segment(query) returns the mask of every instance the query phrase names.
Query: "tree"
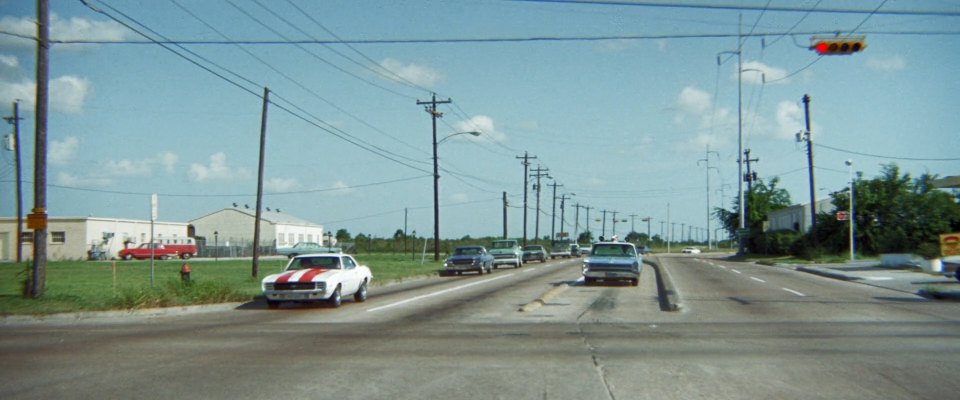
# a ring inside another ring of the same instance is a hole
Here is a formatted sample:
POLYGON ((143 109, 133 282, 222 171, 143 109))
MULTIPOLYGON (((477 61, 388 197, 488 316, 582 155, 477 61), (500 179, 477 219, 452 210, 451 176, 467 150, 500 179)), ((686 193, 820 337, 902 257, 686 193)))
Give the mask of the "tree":
MULTIPOLYGON (((763 233, 763 224, 770 212, 791 206, 791 201, 789 192, 782 188, 778 188, 779 178, 775 177, 766 182, 760 180, 754 183, 753 192, 744 192, 747 211, 746 226, 750 232, 750 236, 747 240, 746 246, 752 249, 763 247, 757 245, 764 242, 763 233)), ((719 219, 731 237, 735 237, 739 226, 739 203, 735 198, 733 208, 736 212, 719 208, 715 209, 714 216, 719 219)))
POLYGON ((593 237, 591 232, 590 231, 586 231, 581 233, 580 233, 577 239, 578 244, 579 243, 592 243, 593 241, 593 237))
POLYGON ((348 231, 344 228, 340 228, 342 229, 338 229, 335 236, 338 242, 345 242, 351 240, 351 236, 348 231))

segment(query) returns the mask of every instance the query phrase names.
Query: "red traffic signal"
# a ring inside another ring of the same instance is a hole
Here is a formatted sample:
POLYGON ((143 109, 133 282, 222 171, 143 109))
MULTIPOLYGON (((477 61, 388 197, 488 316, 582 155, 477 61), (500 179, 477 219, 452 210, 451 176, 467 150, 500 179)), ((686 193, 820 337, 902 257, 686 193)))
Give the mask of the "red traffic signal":
POLYGON ((866 46, 865 41, 865 37, 831 37, 827 38, 821 37, 815 37, 811 39, 812 44, 809 49, 816 51, 820 55, 848 55, 862 51, 866 46))

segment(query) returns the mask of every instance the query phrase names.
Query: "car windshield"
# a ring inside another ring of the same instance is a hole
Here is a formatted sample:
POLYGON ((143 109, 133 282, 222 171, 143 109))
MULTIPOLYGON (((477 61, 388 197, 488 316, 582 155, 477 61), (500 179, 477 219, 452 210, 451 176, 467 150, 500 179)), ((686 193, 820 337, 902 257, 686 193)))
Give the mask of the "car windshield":
POLYGON ((522 249, 525 251, 539 251, 541 250, 541 246, 526 246, 522 249))
POLYGON ((481 249, 477 247, 465 247, 463 248, 459 248, 455 249, 454 254, 455 255, 477 255, 481 254, 481 249))
POLYGON ((493 242, 492 248, 497 249, 507 248, 511 248, 515 246, 514 242, 506 241, 501 241, 499 242, 493 242))
POLYGON ((287 268, 287 270, 295 270, 316 268, 331 269, 340 269, 340 262, 339 257, 297 257, 291 262, 287 268))
POLYGON ((595 256, 614 257, 636 257, 636 252, 631 246, 619 245, 604 245, 602 246, 594 246, 591 255, 595 256))

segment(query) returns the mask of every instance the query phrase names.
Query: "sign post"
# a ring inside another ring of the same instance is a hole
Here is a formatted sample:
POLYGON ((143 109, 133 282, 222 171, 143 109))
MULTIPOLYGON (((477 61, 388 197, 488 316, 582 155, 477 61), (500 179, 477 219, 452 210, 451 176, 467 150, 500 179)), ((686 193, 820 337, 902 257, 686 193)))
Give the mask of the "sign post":
POLYGON ((150 287, 153 288, 154 284, 155 245, 154 240, 154 223, 157 218, 158 204, 158 197, 156 193, 151 194, 151 208, 150 231, 150 240, 149 244, 150 250, 150 287))

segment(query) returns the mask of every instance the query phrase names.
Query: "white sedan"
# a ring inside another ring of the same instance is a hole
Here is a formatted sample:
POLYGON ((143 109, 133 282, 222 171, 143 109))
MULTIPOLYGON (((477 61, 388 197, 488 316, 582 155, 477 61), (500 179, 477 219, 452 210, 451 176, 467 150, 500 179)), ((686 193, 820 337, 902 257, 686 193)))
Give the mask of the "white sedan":
POLYGON ((270 275, 264 278, 260 286, 270 309, 277 309, 282 302, 300 302, 327 301, 334 307, 340 307, 343 296, 352 296, 356 302, 366 301, 368 286, 373 277, 369 267, 360 264, 350 255, 338 253, 336 254, 311 254, 299 255, 291 259, 281 273, 270 275))
POLYGON ((694 247, 686 247, 681 250, 681 253, 686 254, 700 254, 701 252, 702 251, 698 248, 694 247))

